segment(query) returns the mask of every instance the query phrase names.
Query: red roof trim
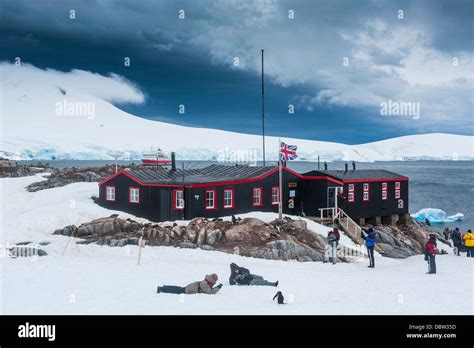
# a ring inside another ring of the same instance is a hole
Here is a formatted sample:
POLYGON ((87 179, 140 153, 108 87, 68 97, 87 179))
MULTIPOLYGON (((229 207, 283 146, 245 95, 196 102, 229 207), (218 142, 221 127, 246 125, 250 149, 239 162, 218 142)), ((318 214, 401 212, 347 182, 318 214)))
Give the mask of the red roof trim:
MULTIPOLYGON (((256 182, 261 180, 273 174, 279 170, 275 168, 270 171, 260 176, 254 178, 235 180, 229 181, 213 182, 194 184, 187 185, 171 184, 156 184, 144 183, 125 170, 121 170, 108 178, 104 179, 103 181, 99 182, 99 186, 120 175, 123 174, 137 183, 143 186, 172 187, 182 188, 183 187, 191 188, 208 187, 214 187, 247 183, 256 182)), ((281 167, 286 171, 303 180, 327 180, 337 184, 342 185, 345 183, 372 182, 381 182, 404 181, 408 181, 408 178, 387 178, 365 179, 344 180, 342 181, 335 179, 329 176, 304 176, 286 167, 281 167)))
POLYGON ((362 183, 373 182, 384 182, 403 181, 407 181, 410 179, 406 178, 377 178, 373 179, 358 179, 348 180, 344 180, 344 183, 359 183, 364 182, 362 183))

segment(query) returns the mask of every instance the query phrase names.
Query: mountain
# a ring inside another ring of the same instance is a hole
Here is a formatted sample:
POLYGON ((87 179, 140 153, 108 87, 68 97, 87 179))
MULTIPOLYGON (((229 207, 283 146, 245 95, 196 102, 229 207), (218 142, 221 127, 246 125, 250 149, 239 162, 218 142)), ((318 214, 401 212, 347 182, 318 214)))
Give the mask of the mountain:
MULTIPOLYGON (((201 160, 255 161, 261 158, 261 136, 210 129, 189 127, 148 120, 124 112, 111 103, 106 90, 93 93, 88 92, 96 82, 87 80, 79 87, 71 81, 69 73, 59 73, 52 70, 42 70, 30 66, 14 68, 10 65, 2 64, 2 94, 1 117, 2 135, 0 145, 0 156, 13 159, 110 159, 111 152, 124 152, 124 159, 139 159, 143 151, 150 150, 151 146, 161 148, 164 152, 176 151, 178 159, 201 160)), ((325 161, 342 160, 368 161, 383 160, 432 159, 473 159, 473 137, 447 134, 427 134, 402 137, 359 145, 350 145, 290 138, 282 138, 286 143, 298 145, 299 159, 316 160, 319 155, 325 161)), ((278 137, 266 137, 267 159, 273 160, 277 158, 278 137)), ((101 75, 87 73, 96 77, 101 75)), ((72 71, 80 75, 80 71, 72 71)))

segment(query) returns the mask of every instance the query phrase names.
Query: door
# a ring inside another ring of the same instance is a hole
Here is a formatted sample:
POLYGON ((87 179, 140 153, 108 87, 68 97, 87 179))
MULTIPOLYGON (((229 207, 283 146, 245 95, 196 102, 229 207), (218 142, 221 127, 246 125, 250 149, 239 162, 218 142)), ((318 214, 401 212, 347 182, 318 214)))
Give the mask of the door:
POLYGON ((343 188, 338 186, 339 187, 328 187, 327 196, 327 207, 330 208, 335 208, 336 212, 338 208, 337 194, 338 196, 339 192, 342 192, 343 188))

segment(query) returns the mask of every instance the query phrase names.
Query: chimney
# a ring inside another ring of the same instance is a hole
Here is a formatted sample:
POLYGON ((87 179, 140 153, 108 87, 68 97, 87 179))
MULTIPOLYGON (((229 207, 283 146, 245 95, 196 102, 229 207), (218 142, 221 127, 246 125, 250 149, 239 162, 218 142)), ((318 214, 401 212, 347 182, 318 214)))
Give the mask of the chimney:
POLYGON ((171 170, 174 170, 172 171, 176 170, 175 152, 171 152, 171 170))
POLYGON ((355 172, 356 168, 356 164, 355 161, 352 161, 352 168, 355 172))
POLYGON ((345 172, 349 171, 348 170, 348 165, 349 164, 345 163, 345 172))

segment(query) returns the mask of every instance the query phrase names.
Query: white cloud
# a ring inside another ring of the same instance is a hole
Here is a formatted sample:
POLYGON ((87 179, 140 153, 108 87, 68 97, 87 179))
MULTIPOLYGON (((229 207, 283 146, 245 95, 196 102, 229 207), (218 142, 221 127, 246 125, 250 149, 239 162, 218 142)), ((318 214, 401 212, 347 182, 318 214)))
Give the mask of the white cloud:
POLYGON ((106 76, 100 74, 82 70, 75 69, 68 72, 63 72, 52 69, 41 69, 28 64, 22 63, 21 67, 6 62, 0 63, 1 81, 2 88, 8 88, 9 84, 16 84, 21 83, 26 96, 31 91, 49 89, 51 92, 58 93, 60 87, 67 95, 68 91, 87 96, 93 96, 110 102, 119 103, 128 103, 139 104, 145 102, 145 96, 136 85, 124 77, 113 73, 106 76), (48 80, 48 84, 43 83, 48 80))

